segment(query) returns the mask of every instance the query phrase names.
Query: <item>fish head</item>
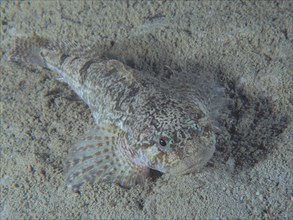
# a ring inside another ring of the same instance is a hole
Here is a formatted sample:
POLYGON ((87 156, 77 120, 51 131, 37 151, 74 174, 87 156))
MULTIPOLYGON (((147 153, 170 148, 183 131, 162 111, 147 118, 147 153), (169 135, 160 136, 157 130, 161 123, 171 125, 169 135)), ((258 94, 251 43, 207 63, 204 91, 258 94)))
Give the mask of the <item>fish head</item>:
POLYGON ((212 123, 209 118, 204 106, 200 103, 192 105, 184 105, 179 102, 173 102, 165 106, 159 105, 163 108, 157 108, 154 114, 148 118, 148 122, 144 124, 143 128, 139 130, 136 144, 139 145, 137 153, 136 162, 163 173, 167 173, 177 175, 190 173, 200 168, 207 163, 212 156, 215 150, 215 135, 212 128, 212 123))

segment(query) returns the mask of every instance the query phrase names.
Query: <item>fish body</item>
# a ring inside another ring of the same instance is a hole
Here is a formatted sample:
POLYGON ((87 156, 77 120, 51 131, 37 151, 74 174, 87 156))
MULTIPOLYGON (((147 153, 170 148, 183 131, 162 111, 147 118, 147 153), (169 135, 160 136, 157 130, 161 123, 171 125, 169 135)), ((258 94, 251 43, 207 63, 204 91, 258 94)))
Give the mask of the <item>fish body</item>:
POLYGON ((134 184, 143 182, 148 178, 150 169, 175 175, 189 173, 203 166, 213 155, 216 141, 210 111, 203 97, 205 97, 188 76, 182 79, 174 77, 170 79, 163 76, 155 77, 150 74, 136 70, 117 60, 97 58, 82 54, 72 53, 65 47, 52 43, 44 38, 36 37, 29 38, 17 38, 9 56, 10 60, 26 64, 33 64, 46 67, 59 74, 61 78, 90 108, 97 126, 86 133, 70 148, 66 165, 66 171, 68 184, 74 191, 78 191, 83 182, 106 181, 113 182, 129 188, 134 184))

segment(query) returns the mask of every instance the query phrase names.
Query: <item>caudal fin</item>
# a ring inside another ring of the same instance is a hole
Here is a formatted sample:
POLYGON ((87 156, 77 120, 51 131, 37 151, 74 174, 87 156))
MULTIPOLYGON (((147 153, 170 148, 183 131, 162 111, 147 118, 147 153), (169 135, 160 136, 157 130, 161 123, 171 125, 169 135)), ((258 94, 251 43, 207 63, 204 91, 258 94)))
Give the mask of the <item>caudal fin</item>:
POLYGON ((49 50, 50 45, 48 40, 37 36, 33 36, 35 37, 23 38, 16 38, 13 47, 8 55, 8 60, 21 63, 27 64, 31 64, 43 66, 46 66, 46 62, 44 58, 43 59, 42 49, 48 48, 49 50))

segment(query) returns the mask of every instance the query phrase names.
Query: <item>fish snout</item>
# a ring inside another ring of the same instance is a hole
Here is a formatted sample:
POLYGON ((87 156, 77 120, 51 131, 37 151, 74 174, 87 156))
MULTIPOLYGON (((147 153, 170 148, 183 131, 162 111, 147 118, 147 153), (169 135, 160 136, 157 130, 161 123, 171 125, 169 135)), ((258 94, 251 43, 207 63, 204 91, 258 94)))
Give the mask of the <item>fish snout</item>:
POLYGON ((209 137, 203 136, 194 138, 193 140, 187 141, 185 145, 178 153, 179 158, 181 158, 180 160, 174 167, 170 168, 170 173, 178 175, 182 175, 194 172, 198 170, 204 166, 211 158, 215 150, 215 146, 216 142, 215 139, 215 135, 212 133, 209 137))

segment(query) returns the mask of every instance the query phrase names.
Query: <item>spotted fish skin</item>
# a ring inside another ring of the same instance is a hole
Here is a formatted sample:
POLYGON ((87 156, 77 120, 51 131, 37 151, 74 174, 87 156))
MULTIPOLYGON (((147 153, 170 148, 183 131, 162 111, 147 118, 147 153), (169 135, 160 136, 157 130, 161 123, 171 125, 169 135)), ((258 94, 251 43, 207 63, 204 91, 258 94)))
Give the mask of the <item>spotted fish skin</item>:
MULTIPOLYGON (((218 91, 212 91, 210 95, 204 94, 210 89, 200 90, 208 85, 198 86, 189 76, 167 79, 163 76, 155 77, 150 74, 133 69, 117 60, 96 58, 87 54, 71 53, 65 46, 61 46, 41 37, 17 38, 14 47, 10 52, 9 59, 16 62, 44 66, 59 74, 63 81, 69 85, 90 108, 97 126, 88 132, 70 148, 66 168, 68 184, 74 191, 78 191, 81 185, 86 182, 105 181, 114 182, 126 187, 130 187, 138 183, 143 183, 149 175, 149 170, 153 169, 165 173, 177 175, 193 172, 204 165, 212 156, 215 149, 215 135, 213 131, 213 122, 209 108, 209 97, 218 97, 223 94, 218 91)), ((220 101, 217 105, 221 105, 220 101)))

